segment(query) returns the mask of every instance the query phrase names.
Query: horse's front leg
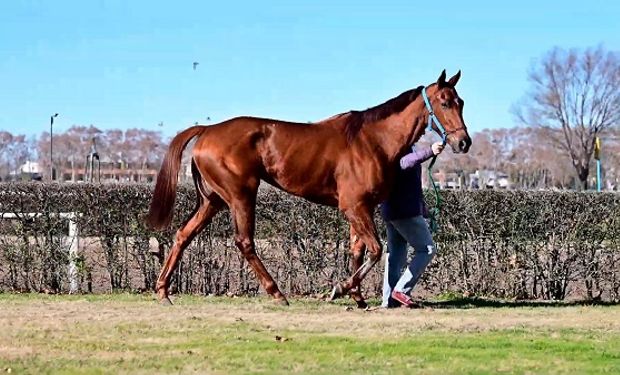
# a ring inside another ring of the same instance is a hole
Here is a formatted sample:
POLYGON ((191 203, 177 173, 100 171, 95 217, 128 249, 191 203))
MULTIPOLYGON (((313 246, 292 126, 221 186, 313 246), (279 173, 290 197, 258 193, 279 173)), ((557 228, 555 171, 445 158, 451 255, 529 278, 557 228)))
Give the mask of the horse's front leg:
POLYGON ((359 286, 368 273, 377 262, 381 259, 382 251, 380 243, 377 234, 375 225, 372 219, 371 210, 369 206, 361 202, 349 208, 343 210, 345 215, 348 219, 352 227, 361 241, 366 245, 369 255, 368 259, 355 271, 350 278, 335 285, 331 295, 332 300, 340 297, 348 293, 353 289, 359 286))
MULTIPOLYGON (((356 233, 352 226, 350 226, 350 251, 352 256, 351 261, 352 272, 356 273, 361 266, 362 266, 364 257, 366 252, 366 246, 356 233)), ((351 298, 357 303, 358 307, 363 309, 367 307, 367 304, 364 299, 361 290, 361 285, 359 285, 355 288, 351 289, 350 294, 351 298)))

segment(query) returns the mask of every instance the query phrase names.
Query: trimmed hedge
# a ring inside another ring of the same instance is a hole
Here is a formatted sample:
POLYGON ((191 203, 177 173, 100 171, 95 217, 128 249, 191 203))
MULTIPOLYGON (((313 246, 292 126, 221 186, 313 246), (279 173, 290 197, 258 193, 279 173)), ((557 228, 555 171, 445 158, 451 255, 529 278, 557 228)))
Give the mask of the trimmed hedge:
MULTIPOLYGON (((422 294, 450 292, 518 299, 589 299, 620 300, 620 195, 613 193, 587 193, 544 191, 488 191, 441 191, 444 203, 440 220, 440 231, 435 237, 440 252, 415 291, 422 294)), ((0 212, 17 214, 29 212, 42 213, 37 219, 21 215, 20 219, 0 221, 0 290, 26 290, 62 292, 68 289, 67 265, 69 256, 66 241, 67 220, 57 216, 61 212, 77 212, 81 239, 77 262, 81 287, 83 291, 132 290, 152 290, 164 255, 172 242, 173 232, 195 206, 194 186, 180 186, 177 198, 175 220, 170 231, 161 233, 148 230, 143 223, 151 195, 152 185, 128 184, 107 184, 1 183, 0 188, 0 212)), ((260 189, 257 212, 257 249, 266 266, 287 294, 321 295, 327 292, 334 281, 344 279, 349 275, 348 224, 336 209, 313 204, 274 189, 260 189)), ((179 292, 209 294, 254 294, 260 292, 257 281, 233 243, 229 214, 225 211, 216 216, 213 222, 188 248, 173 281, 173 289, 179 292)), ((378 266, 363 283, 366 295, 380 295, 382 266, 378 266)), ((377 214, 376 221, 382 239, 385 233, 382 221, 377 214)))

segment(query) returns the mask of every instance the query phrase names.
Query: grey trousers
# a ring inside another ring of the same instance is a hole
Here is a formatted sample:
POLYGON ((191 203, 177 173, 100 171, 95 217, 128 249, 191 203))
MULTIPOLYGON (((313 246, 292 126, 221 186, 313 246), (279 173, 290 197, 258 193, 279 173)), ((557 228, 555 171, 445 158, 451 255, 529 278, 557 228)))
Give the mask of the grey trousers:
POLYGON ((385 256, 385 264, 382 306, 387 307, 399 306, 400 304, 389 297, 393 289, 409 295, 422 274, 436 253, 436 249, 432 239, 432 235, 422 215, 409 218, 389 221, 386 222, 387 232, 387 256, 385 256), (401 273, 407 262, 407 248, 408 244, 414 248, 414 256, 402 275, 401 273))

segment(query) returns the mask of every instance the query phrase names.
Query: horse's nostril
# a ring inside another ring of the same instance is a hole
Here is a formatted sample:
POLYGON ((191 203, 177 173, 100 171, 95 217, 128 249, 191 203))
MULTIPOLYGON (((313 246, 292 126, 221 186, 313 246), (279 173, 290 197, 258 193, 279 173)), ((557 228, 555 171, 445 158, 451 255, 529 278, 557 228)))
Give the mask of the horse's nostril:
POLYGON ((460 151, 464 151, 467 147, 467 141, 464 139, 459 142, 459 147, 460 151))

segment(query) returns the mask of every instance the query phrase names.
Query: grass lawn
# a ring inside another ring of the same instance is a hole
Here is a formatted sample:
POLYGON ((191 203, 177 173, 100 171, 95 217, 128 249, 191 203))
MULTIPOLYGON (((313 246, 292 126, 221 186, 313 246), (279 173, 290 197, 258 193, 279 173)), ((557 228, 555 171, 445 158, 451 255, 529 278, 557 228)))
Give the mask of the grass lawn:
POLYGON ((620 306, 541 305, 527 306, 505 304, 435 303, 432 308, 363 311, 349 308, 353 304, 346 300, 336 304, 314 300, 292 300, 290 308, 276 306, 267 298, 240 298, 183 296, 175 298, 173 307, 160 307, 150 295, 102 295, 54 296, 31 294, 0 294, 0 372, 16 374, 69 373, 202 373, 322 373, 326 374, 367 373, 479 374, 516 373, 620 374, 620 306))

